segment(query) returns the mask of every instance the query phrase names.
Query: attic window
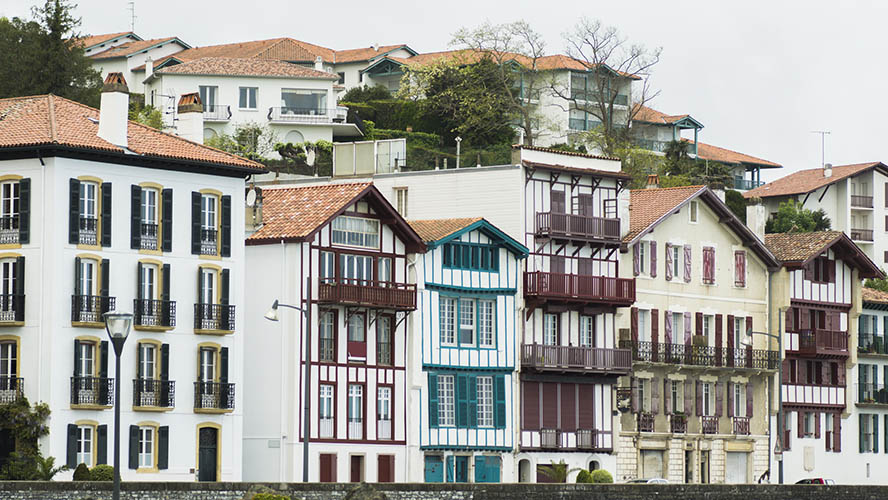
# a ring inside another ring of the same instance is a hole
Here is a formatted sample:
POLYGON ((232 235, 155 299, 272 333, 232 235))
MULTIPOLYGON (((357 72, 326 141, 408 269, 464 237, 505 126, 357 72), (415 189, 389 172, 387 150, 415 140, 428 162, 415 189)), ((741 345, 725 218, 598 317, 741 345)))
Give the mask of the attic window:
POLYGON ((689 205, 689 221, 692 223, 696 223, 698 219, 698 201, 691 201, 689 205))

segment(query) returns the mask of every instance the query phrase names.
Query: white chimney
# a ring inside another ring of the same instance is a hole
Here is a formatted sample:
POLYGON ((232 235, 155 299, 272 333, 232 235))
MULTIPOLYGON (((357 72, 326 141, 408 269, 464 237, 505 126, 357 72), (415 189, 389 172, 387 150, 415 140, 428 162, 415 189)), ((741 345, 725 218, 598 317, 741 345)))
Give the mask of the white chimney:
POLYGON ((629 189, 623 189, 618 196, 618 215, 620 219, 620 233, 621 238, 625 237, 629 232, 630 228, 630 211, 631 193, 629 189))
POLYGON ((830 163, 825 163, 823 167, 823 174, 825 178, 827 178, 831 177, 832 173, 832 164, 830 163))
POLYGON ((195 92, 181 95, 177 108, 177 135, 185 139, 202 144, 204 127, 203 120, 203 108, 199 94, 195 92))
POLYGON ((749 200, 746 209, 746 224, 758 238, 764 241, 765 233, 765 228, 767 217, 766 209, 760 197, 754 197, 749 200))
POLYGON ((98 136, 116 146, 126 148, 128 144, 127 137, 129 103, 129 93, 127 85, 122 73, 117 72, 107 74, 102 90, 100 104, 100 114, 98 136))
POLYGON ((151 57, 150 56, 146 58, 145 65, 145 74, 146 78, 150 78, 153 74, 153 61, 151 57))
POLYGON ((317 56, 315 60, 314 67, 314 69, 320 71, 324 71, 323 64, 323 60, 321 56, 317 56))

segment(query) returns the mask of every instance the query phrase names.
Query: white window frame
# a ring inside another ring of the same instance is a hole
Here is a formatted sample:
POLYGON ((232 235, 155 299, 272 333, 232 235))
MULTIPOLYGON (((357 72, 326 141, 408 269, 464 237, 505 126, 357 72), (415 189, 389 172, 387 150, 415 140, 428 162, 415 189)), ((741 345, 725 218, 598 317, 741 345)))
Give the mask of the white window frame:
POLYGON ((651 340, 650 319, 651 311, 647 309, 638 309, 638 340, 642 342, 650 342, 651 340))
POLYGON ((714 383, 710 382, 702 382, 702 392, 703 416, 714 416, 715 397, 716 399, 714 383))
MULTIPOLYGON (((813 437, 816 431, 815 428, 815 412, 809 411, 804 412, 803 422, 804 426, 803 433, 805 437, 813 437)), ((871 451, 871 443, 869 441, 868 437, 865 442, 869 448, 864 451, 871 451)), ((865 436, 869 436, 871 434, 864 433, 865 436)), ((868 419, 864 418, 865 423, 868 419)))
POLYGON ((459 298, 459 310, 458 314, 459 318, 458 341, 461 346, 474 346, 476 342, 476 316, 475 312, 476 304, 474 299, 468 298, 459 298), (469 340, 464 340, 464 335, 470 336, 469 340))
POLYGON ((383 421, 388 421, 392 420, 391 403, 392 405, 392 388, 389 386, 378 386, 377 407, 377 419, 383 421))
POLYGON ((209 347, 201 347, 199 352, 200 360, 200 377, 203 382, 214 382, 216 373, 216 359, 218 352, 215 348, 209 347))
POLYGON ((140 221, 144 224, 158 224, 159 216, 160 194, 157 188, 144 187, 141 189, 140 202, 140 221))
POLYGON ((99 263, 95 260, 87 258, 81 258, 80 263, 80 282, 78 285, 78 292, 82 295, 88 296, 97 295, 96 291, 97 287, 97 280, 99 263))
POLYGON ((138 468, 151 468, 155 467, 155 428, 152 426, 139 426, 139 437, 138 468))
POLYGON ((340 274, 339 278, 345 283, 352 284, 365 285, 373 281, 373 265, 374 257, 367 255, 345 254, 346 253, 339 254, 340 266, 340 274))
POLYGON ((479 427, 494 427, 493 406, 493 377, 489 376, 477 376, 476 381, 477 425, 479 427))
POLYGON ((648 241, 640 241, 639 244, 639 255, 638 259, 639 269, 639 275, 649 275, 649 271, 646 271, 647 267, 646 263, 647 259, 646 257, 647 255, 648 241))
POLYGON ((684 413, 684 382, 679 380, 671 380, 671 388, 670 392, 672 413, 684 413))
POLYGON ((137 345, 140 352, 139 360, 140 360, 139 372, 143 374, 142 380, 155 380, 158 366, 157 349, 155 344, 148 342, 142 342, 137 345))
POLYGON ((98 203, 99 185, 97 182, 89 181, 80 181, 79 198, 80 217, 87 218, 98 219, 98 203))
MULTIPOLYGON (((13 295, 15 294, 16 264, 15 258, 0 259, 0 294, 5 295, 13 295)), ((13 301, 9 300, 4 304, 3 311, 13 311, 13 301)))
POLYGON ((452 346, 456 346, 456 320, 457 298, 448 296, 440 296, 439 299, 440 335, 440 340, 442 345, 452 346))
POLYGON ((201 195, 201 228, 207 230, 218 230, 218 213, 219 201, 217 195, 205 193, 201 195))
POLYGON ((157 264, 142 263, 141 272, 142 270, 142 275, 140 279, 142 288, 141 290, 143 299, 148 300, 153 300, 157 299, 159 287, 158 286, 158 282, 159 270, 157 264))
POLYGON ((734 414, 735 417, 746 417, 746 392, 744 384, 734 383, 733 386, 733 394, 730 396, 733 398, 734 414))
POLYGON ((478 336, 479 346, 489 348, 494 347, 496 342, 495 336, 496 328, 496 300, 479 299, 477 302, 478 326, 478 336))
POLYGON ((672 342, 675 344, 684 344, 684 334, 685 330, 684 319, 684 314, 680 312, 668 311, 668 314, 672 314, 672 342))
POLYGON ((440 427, 455 427, 455 384, 454 375, 437 375, 438 393, 438 423, 440 427))
POLYGON ((735 349, 740 349, 744 343, 743 341, 746 339, 746 333, 745 316, 734 316, 734 343, 735 349))
POLYGON ((347 325, 347 337, 349 342, 366 342, 366 325, 365 316, 362 314, 353 314, 348 318, 347 325))
POLYGON ((79 341, 80 353, 80 377, 91 377, 95 375, 98 358, 98 351, 96 342, 90 341, 79 341))
MULTIPOLYGON (((582 347, 595 347, 596 342, 595 335, 595 327, 596 315, 580 315, 579 318, 580 325, 579 340, 579 345, 582 347)), ((639 312, 639 319, 640 317, 640 310, 639 312)))
POLYGON ((17 372, 16 368, 18 363, 17 352, 17 343, 14 341, 2 341, 0 344, 0 377, 17 377, 17 372))
POLYGON ((381 230, 381 225, 379 220, 370 218, 340 215, 334 219, 331 225, 331 244, 339 246, 374 249, 379 249, 381 230))
POLYGON ((703 314, 703 334, 707 341, 707 345, 711 345, 713 341, 714 337, 714 315, 708 314, 703 314))
POLYGON ((365 422, 363 394, 364 385, 352 383, 348 385, 348 410, 349 422, 358 421, 365 422))
POLYGON ((543 345, 558 345, 558 336, 559 318, 557 313, 544 313, 543 318, 543 345))
POLYGON ((77 451, 75 460, 78 464, 83 463, 90 467, 94 466, 95 450, 95 427, 91 425, 79 425, 77 437, 77 451))
POLYGON ((323 282, 329 282, 335 280, 335 260, 336 262, 335 254, 332 252, 320 251, 319 274, 323 282))
POLYGON ((683 267, 682 265, 683 247, 682 245, 673 244, 669 247, 673 254, 672 263, 673 268, 672 279, 683 283, 683 267))
POLYGON ((335 434, 333 422, 335 422, 335 413, 334 386, 331 384, 319 384, 319 424, 326 420, 331 422, 329 426, 319 425, 319 438, 333 438, 335 434))
POLYGON ((408 187, 396 187, 392 189, 394 189, 396 197, 396 209, 399 214, 404 218, 408 217, 408 187))
POLYGON ((217 272, 215 269, 211 268, 202 267, 200 272, 202 285, 201 290, 202 295, 199 298, 202 304, 216 304, 216 288, 217 272))
POLYGON ((639 401, 641 405, 641 411, 649 414, 652 410, 652 397, 651 388, 652 380, 648 378, 638 378, 639 397, 639 401))
POLYGON ((258 87, 250 87, 240 86, 238 94, 238 110, 256 110, 258 106, 258 87), (252 106, 250 106, 251 98, 252 96, 252 106))
MULTIPOLYGON (((20 212, 20 184, 18 180, 13 181, 7 181, 0 183, 0 217, 5 218, 18 216, 20 212)), ((3 228, 7 230, 12 228, 3 228)))
POLYGON ((689 223, 693 224, 697 224, 699 220, 699 208, 698 203, 695 199, 689 203, 689 223))

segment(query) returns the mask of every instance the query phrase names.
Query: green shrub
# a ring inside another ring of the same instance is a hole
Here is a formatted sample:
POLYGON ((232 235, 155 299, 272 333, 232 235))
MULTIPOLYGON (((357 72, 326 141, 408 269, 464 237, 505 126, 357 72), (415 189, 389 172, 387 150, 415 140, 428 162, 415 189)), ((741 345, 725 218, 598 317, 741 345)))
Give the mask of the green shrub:
POLYGON ((594 482, 592 474, 586 470, 580 470, 576 478, 576 483, 592 483, 594 482))
POLYGON ((259 493, 253 496, 253 500, 291 500, 290 496, 283 495, 272 493, 259 493))
POLYGON ((73 481, 91 481, 91 476, 90 471, 88 467, 85 463, 80 463, 75 469, 73 475, 73 481))
POLYGON ((90 480, 95 481, 113 481, 114 475, 114 470, 113 466, 105 464, 100 464, 91 469, 90 474, 90 480))
POLYGON ((592 482, 597 483, 613 483, 613 478, 611 474, 607 471, 603 469, 599 469, 591 472, 592 482))

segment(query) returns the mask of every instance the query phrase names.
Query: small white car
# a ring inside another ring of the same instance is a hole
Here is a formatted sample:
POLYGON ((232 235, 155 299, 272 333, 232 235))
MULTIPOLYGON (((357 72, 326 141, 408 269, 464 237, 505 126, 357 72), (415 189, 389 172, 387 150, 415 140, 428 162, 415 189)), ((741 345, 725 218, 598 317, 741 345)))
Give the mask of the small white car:
POLYGON ((634 483, 655 484, 669 484, 668 480, 661 478, 648 478, 646 479, 633 479, 626 482, 629 483, 634 483))

